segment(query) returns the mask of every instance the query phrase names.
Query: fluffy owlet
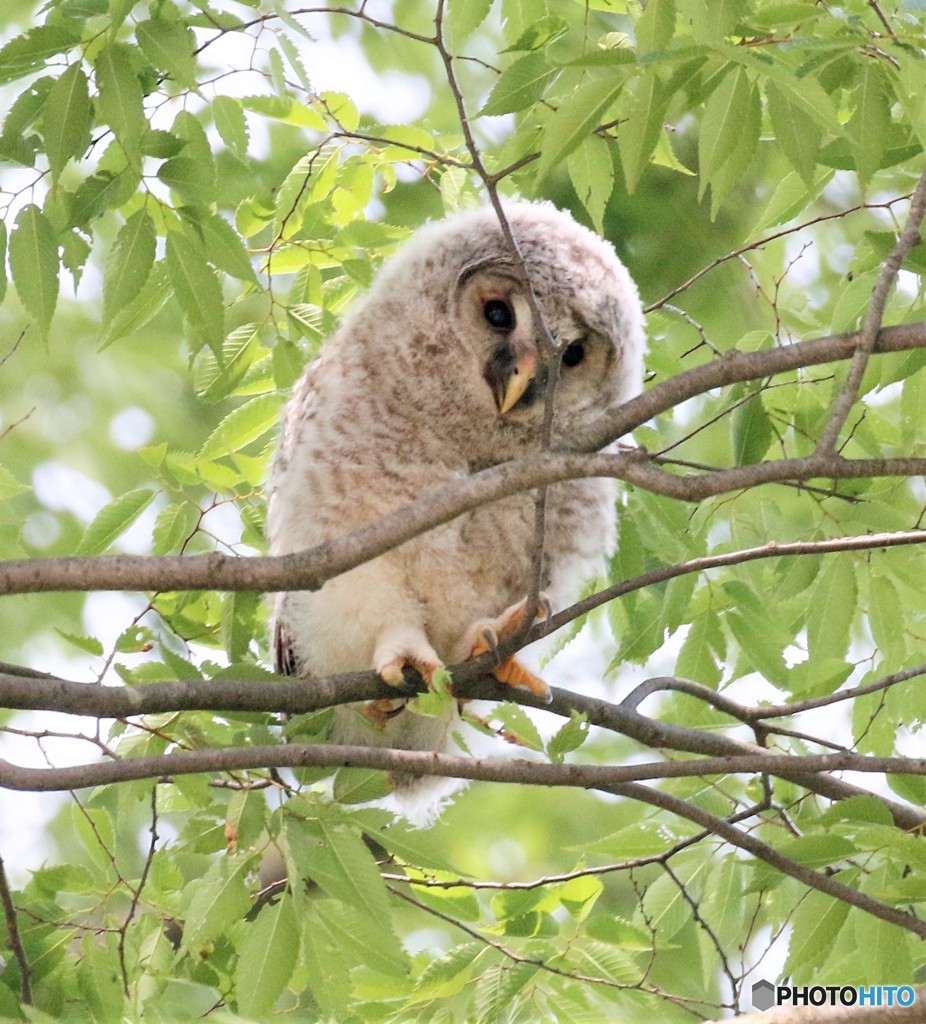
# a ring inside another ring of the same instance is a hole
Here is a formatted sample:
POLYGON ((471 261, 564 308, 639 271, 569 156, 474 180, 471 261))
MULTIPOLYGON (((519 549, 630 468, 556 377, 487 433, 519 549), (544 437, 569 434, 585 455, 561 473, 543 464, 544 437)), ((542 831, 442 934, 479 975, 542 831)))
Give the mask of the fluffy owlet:
MULTIPOLYGON (((523 203, 505 209, 521 258, 510 250, 492 208, 466 212, 421 229, 381 270, 366 297, 357 303, 294 388, 272 477, 268 522, 270 554, 285 556, 356 529, 448 482, 539 450, 547 374, 541 354, 543 319, 561 358, 552 431, 554 450, 588 451, 590 432, 602 414, 640 391, 644 345, 641 308, 635 284, 609 244, 551 205, 523 203)), ((415 666, 426 678, 440 665, 452 665, 486 649, 485 634, 504 635, 519 623, 530 584, 535 495, 522 493, 474 510, 328 582, 319 591, 278 594, 274 603, 277 669, 306 678, 373 668, 389 683, 401 682, 403 665, 415 666)), ((543 589, 554 609, 575 600, 583 583, 598 573, 615 539, 614 489, 610 479, 584 479, 553 485, 548 491, 543 589)), ((444 748, 457 711, 451 709, 443 719, 419 716, 400 699, 337 708, 333 742, 432 750, 444 748)), ((498 667, 498 678, 543 692, 542 682, 511 662, 498 667)))

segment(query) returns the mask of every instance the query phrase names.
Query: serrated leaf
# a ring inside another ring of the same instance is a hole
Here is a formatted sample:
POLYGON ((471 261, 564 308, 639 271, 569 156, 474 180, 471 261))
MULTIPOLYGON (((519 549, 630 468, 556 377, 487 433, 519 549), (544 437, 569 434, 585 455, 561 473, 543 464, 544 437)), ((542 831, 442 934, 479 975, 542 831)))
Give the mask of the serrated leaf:
POLYGON ((217 96, 212 105, 213 116, 217 130, 225 144, 239 156, 245 156, 249 140, 249 133, 247 123, 240 100, 226 96, 217 96))
POLYGON ((347 961, 335 936, 327 927, 327 921, 335 915, 328 912, 325 904, 333 901, 316 900, 310 902, 307 908, 303 930, 303 954, 307 976, 307 983, 313 997, 331 1020, 345 1020, 347 1015, 346 1009, 350 986, 347 961))
POLYGON ((157 175, 162 182, 177 193, 186 203, 208 206, 215 200, 215 183, 211 168, 187 156, 177 156, 166 160, 158 170, 157 175))
POLYGON ((56 628, 56 632, 65 640, 72 645, 83 652, 95 656, 102 656, 103 652, 103 646, 101 642, 98 638, 89 636, 82 636, 75 634, 56 628))
POLYGON ((134 67, 133 54, 134 48, 122 43, 109 43, 98 55, 95 62, 97 89, 96 110, 99 118, 109 125, 130 156, 138 151, 141 137, 148 126, 143 107, 143 95, 140 81, 134 67))
POLYGON ((350 768, 340 768, 335 775, 333 786, 333 796, 336 801, 346 804, 366 803, 386 796, 393 790, 384 772, 370 769, 350 768))
POLYGON ((452 50, 459 50, 472 33, 484 22, 489 13, 493 0, 449 0, 447 5, 443 24, 447 42, 452 50))
POLYGON ((180 547, 195 531, 201 516, 200 509, 189 501, 180 501, 166 506, 159 512, 154 526, 152 547, 154 555, 163 555, 176 552, 180 547))
POLYGON ((710 642, 710 624, 708 615, 704 614, 695 617, 680 649, 675 669, 676 675, 699 682, 704 685, 714 687, 719 683, 723 675, 710 642))
POLYGON ((552 763, 563 763, 565 755, 577 749, 584 743, 588 736, 589 726, 585 715, 572 712, 570 719, 556 732, 546 745, 546 752, 552 763))
POLYGON ((102 334, 100 348, 103 349, 118 339, 136 331, 147 323, 159 312, 171 294, 171 289, 167 269, 164 262, 157 262, 153 267, 143 288, 124 308, 114 310, 113 318, 102 334))
POLYGON ((220 284, 214 272, 207 263, 203 244, 194 231, 185 225, 182 231, 171 231, 167 237, 166 259, 169 275, 178 301, 190 327, 197 339, 215 350, 219 349, 225 336, 224 321, 224 305, 220 284))
MULTIPOLYGON (((793 97, 784 87, 769 81, 766 85, 767 106, 777 141, 786 157, 808 187, 812 186, 817 157, 822 139, 822 127, 793 97)), ((796 89, 800 89, 800 84, 796 82, 796 89)))
POLYGON ((790 975, 809 976, 813 969, 826 964, 849 911, 848 904, 819 892, 808 892, 795 911, 788 951, 788 957, 784 970, 790 975))
POLYGON ((666 110, 671 94, 668 88, 653 71, 634 83, 633 91, 622 95, 621 111, 626 117, 618 134, 618 146, 628 191, 633 192, 662 134, 666 110))
POLYGON ((881 166, 891 122, 888 88, 878 61, 863 59, 855 94, 856 108, 847 127, 850 135, 852 152, 857 172, 863 183, 867 183, 881 166))
POLYGON ((203 877, 191 882, 187 887, 190 897, 184 923, 183 944, 187 949, 195 950, 217 937, 231 925, 244 917, 251 905, 251 900, 245 884, 245 879, 249 869, 249 861, 243 859, 237 863, 228 857, 214 862, 203 877))
POLYGON ((93 934, 86 934, 81 945, 81 954, 76 970, 78 987, 85 1010, 91 1020, 102 1024, 122 1018, 125 998, 118 972, 115 968, 115 950, 98 946, 93 934))
POLYGON ((902 657, 906 652, 906 645, 904 633, 904 618, 902 611, 904 606, 894 582, 886 576, 876 575, 869 582, 869 624, 873 638, 882 654, 897 658, 902 657))
POLYGON ((818 662, 826 658, 844 658, 849 648, 851 627, 857 607, 858 591, 854 565, 850 557, 834 556, 825 565, 814 584, 808 612, 807 625, 808 649, 811 661, 818 662))
POLYGON ((96 555, 107 549, 123 532, 128 529, 154 498, 155 492, 145 487, 127 492, 106 505, 100 510, 86 529, 75 551, 76 555, 96 555))
POLYGON ((548 85, 560 74, 560 69, 550 65, 542 51, 537 51, 515 60, 502 74, 496 82, 484 106, 479 112, 479 116, 492 116, 524 110, 541 98, 548 85))
POLYGON ((579 199, 585 207, 594 226, 599 233, 603 233, 603 219, 606 206, 613 190, 614 180, 614 171, 609 144, 597 135, 589 135, 568 158, 567 167, 573 186, 579 199))
POLYGON ((371 853, 357 833, 350 829, 319 821, 323 842, 315 847, 310 858, 305 862, 308 873, 331 895, 369 915, 381 927, 391 931, 391 919, 385 887, 371 853))
POLYGON ((57 179, 64 167, 71 158, 81 156, 87 149, 90 139, 91 110, 88 81, 79 62, 70 66, 57 80, 50 90, 43 109, 42 122, 47 155, 53 178, 57 179))
POLYGON ((200 223, 207 258, 214 266, 241 281, 256 284, 258 280, 249 256, 240 235, 220 214, 216 213, 203 219, 200 223))
POLYGON ((0 50, 0 82, 10 81, 21 76, 26 72, 44 63, 47 59, 60 53, 64 53, 79 42, 79 37, 60 27, 48 25, 39 25, 9 41, 0 50))
POLYGON ((504 726, 511 740, 528 749, 536 751, 543 751, 544 747, 543 741, 533 721, 519 705, 508 703, 498 705, 493 711, 492 718, 501 722, 504 726))
POLYGON ((782 843, 778 848, 779 853, 807 867, 818 868, 826 867, 842 861, 858 852, 855 844, 846 838, 835 834, 810 833, 782 843))
POLYGON ((641 51, 649 51, 663 48, 668 44, 674 34, 676 17, 675 6, 675 0, 647 0, 642 16, 638 19, 635 29, 637 44, 641 51))
POLYGON ((181 22, 157 18, 141 22, 136 27, 136 37, 145 55, 154 66, 166 72, 180 84, 189 87, 195 84, 196 63, 194 53, 196 42, 193 31, 181 22))
POLYGON ((756 392, 753 396, 742 402, 734 411, 731 418, 731 437, 733 445, 733 457, 736 465, 750 465, 761 461, 774 437, 774 432, 762 402, 760 393, 756 392))
POLYGON ((123 225, 118 234, 108 259, 103 285, 103 326, 105 331, 117 313, 130 304, 140 293, 147 280, 154 262, 156 247, 156 235, 153 221, 146 210, 140 208, 123 225))
POLYGON ((550 15, 539 18, 526 28, 510 46, 506 48, 503 52, 530 50, 535 50, 548 45, 566 33, 569 28, 568 22, 559 16, 550 15))
POLYGON ((13 281, 21 301, 28 313, 37 321, 42 337, 46 336, 57 302, 59 283, 58 269, 59 265, 57 241, 50 222, 36 206, 29 204, 18 215, 9 243, 9 258, 13 281))
POLYGON ((285 892, 277 903, 263 906, 255 922, 249 927, 238 951, 238 963, 235 978, 239 1014, 258 1019, 271 1010, 292 976, 299 950, 300 931, 292 898, 285 892))
POLYGON ((275 394, 264 394, 256 397, 232 410, 216 428, 207 440, 197 456, 201 459, 215 459, 239 450, 274 428, 277 424, 283 400, 282 396, 275 394))
POLYGON ((593 79, 581 87, 563 102, 544 130, 540 157, 537 164, 536 181, 540 182, 551 171, 570 155, 601 121, 605 112, 618 94, 623 84, 623 80, 615 76, 593 79))
POLYGON ((726 74, 707 102, 699 134, 699 167, 702 180, 701 189, 702 194, 710 180, 732 153, 737 145, 743 122, 747 115, 749 95, 751 87, 746 70, 740 66, 726 74))
POLYGON ((0 463, 0 500, 6 500, 18 494, 25 493, 30 490, 29 486, 20 483, 12 473, 4 466, 0 463))
POLYGON ((7 274, 7 246, 8 240, 7 229, 5 221, 0 221, 0 303, 2 303, 5 297, 8 285, 7 274))

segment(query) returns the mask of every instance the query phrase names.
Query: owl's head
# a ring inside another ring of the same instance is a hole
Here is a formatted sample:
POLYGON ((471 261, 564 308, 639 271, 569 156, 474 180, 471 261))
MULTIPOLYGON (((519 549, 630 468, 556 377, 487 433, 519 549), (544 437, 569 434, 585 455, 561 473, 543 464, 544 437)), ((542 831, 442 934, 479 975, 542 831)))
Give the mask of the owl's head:
POLYGON ((504 209, 519 252, 512 252, 493 208, 468 211, 422 229, 381 272, 365 306, 379 326, 377 347, 388 345, 381 326, 399 314, 408 326, 397 355, 404 369, 399 376, 415 384, 402 398, 406 405, 437 417, 448 431, 465 430, 465 443, 522 448, 542 423, 552 358, 560 364, 555 394, 554 439, 557 446, 585 448, 584 434, 604 411, 634 396, 641 389, 644 338, 641 308, 636 286, 611 245, 550 204, 514 203, 504 209))

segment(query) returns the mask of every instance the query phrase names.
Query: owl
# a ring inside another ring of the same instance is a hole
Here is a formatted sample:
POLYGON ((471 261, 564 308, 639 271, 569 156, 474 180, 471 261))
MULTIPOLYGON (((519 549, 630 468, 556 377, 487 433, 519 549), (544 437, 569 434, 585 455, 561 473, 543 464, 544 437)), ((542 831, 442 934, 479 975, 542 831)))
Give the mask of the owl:
MULTIPOLYGON (((270 553, 284 556, 356 530, 448 483, 540 450, 549 362, 543 344, 545 328, 556 347, 560 366, 554 393, 552 449, 588 452, 600 417, 641 390, 644 345, 641 308, 635 284, 609 244, 550 204, 513 203, 504 212, 519 251, 513 252, 491 207, 467 211, 420 229, 381 269, 366 296, 356 304, 296 385, 287 409, 271 480, 267 525, 270 553)), ((405 666, 415 667, 428 682, 440 666, 460 663, 520 626, 531 581, 535 493, 520 493, 473 510, 325 583, 319 590, 274 595, 273 630, 277 670, 306 680, 371 667, 388 683, 401 684, 405 666)), ((612 480, 585 479, 555 484, 548 489, 542 588, 554 609, 575 600, 583 583, 599 573, 615 542, 615 498, 612 480)), ((400 698, 337 707, 331 742, 432 751, 445 749, 458 713, 453 702, 444 716, 423 717, 400 698)), ((545 684, 512 659, 495 668, 499 680, 545 693, 545 684)))

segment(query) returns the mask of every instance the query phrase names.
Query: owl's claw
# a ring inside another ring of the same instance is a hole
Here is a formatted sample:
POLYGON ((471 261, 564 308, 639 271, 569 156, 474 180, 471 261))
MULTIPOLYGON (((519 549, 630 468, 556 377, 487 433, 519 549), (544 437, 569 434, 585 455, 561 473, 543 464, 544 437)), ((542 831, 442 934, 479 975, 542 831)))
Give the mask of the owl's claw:
POLYGON ((433 674, 442 667, 441 662, 427 661, 408 654, 404 654, 395 657, 386 663, 377 667, 378 674, 388 684, 392 686, 401 686, 405 685, 403 669, 407 666, 417 671, 421 676, 429 689, 433 688, 433 674))
MULTIPOLYGON (((469 657, 476 657, 490 651, 497 656, 499 642, 513 635, 523 626, 526 610, 527 599, 507 608, 497 619, 479 623, 473 629, 474 636, 469 657)), ((493 674, 498 681, 506 685, 525 688, 548 704, 553 699, 546 683, 523 666, 512 656, 502 661, 493 668, 493 674)), ((548 619, 552 611, 547 595, 541 594, 538 601, 538 619, 541 612, 548 619)))

